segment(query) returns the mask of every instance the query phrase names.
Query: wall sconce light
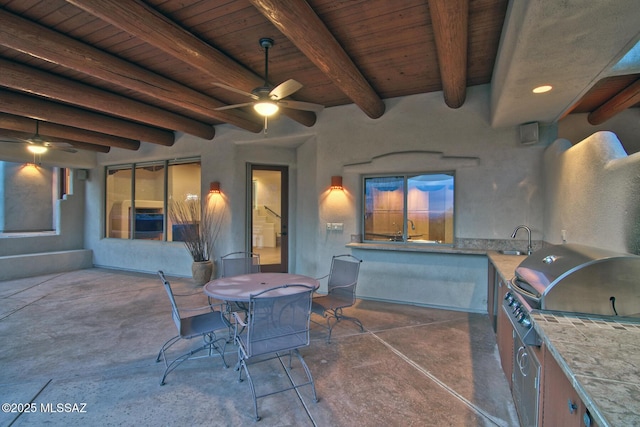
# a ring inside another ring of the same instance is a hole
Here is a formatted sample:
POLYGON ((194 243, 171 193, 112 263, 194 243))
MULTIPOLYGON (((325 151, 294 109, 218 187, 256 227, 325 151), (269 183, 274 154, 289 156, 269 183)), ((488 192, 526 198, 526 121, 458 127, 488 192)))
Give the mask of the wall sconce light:
POLYGON ((342 176, 332 176, 331 179, 331 189, 337 189, 342 190, 343 188, 342 180, 342 176))
POLYGON ((219 194, 220 192, 220 183, 216 181, 217 182, 210 182, 210 186, 209 193, 219 194))

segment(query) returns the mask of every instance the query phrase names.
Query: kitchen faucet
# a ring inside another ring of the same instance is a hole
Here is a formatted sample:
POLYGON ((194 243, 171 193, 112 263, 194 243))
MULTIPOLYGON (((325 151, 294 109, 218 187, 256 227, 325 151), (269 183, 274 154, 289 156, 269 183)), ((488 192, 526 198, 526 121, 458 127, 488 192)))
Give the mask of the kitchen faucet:
POLYGON ((409 219, 407 219, 407 222, 411 223, 411 230, 415 230, 415 226, 413 221, 409 219))
POLYGON ((527 255, 531 255, 533 252, 531 237, 531 229, 528 227, 524 225, 520 225, 516 227, 511 236, 513 238, 515 238, 517 233, 520 229, 524 229, 527 231, 528 235, 528 240, 527 255))

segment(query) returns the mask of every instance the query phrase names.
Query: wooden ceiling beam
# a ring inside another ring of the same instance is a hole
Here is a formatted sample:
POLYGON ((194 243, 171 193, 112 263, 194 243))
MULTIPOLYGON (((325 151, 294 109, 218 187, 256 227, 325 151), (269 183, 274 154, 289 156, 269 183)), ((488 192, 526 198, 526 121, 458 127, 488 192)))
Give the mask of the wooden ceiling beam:
POLYGON ((305 0, 249 0, 253 5, 266 17, 336 85, 343 92, 371 118, 375 119, 381 117, 385 110, 385 104, 367 81, 337 40, 305 0))
POLYGON ((40 25, 0 9, 0 44, 27 54, 129 89, 194 112, 238 127, 256 133, 261 131, 263 124, 260 119, 240 111, 215 111, 215 109, 227 105, 218 100, 107 53, 40 25))
POLYGON ((174 129, 209 140, 213 138, 215 134, 213 126, 136 101, 84 84, 80 83, 20 64, 5 60, 0 58, 0 85, 9 88, 41 96, 53 100, 83 107, 104 113, 166 129, 174 129))
POLYGON ((640 102, 640 78, 624 89, 588 115, 588 122, 593 125, 598 125, 603 123, 619 113, 627 109, 640 102))
MULTIPOLYGON (((107 153, 111 150, 109 146, 96 145, 92 144, 79 142, 60 138, 51 137, 40 134, 44 141, 54 143, 64 143, 70 145, 71 147, 87 151, 91 151, 98 152, 107 153)), ((22 132, 0 128, 0 137, 8 137, 20 140, 27 140, 33 137, 33 133, 22 132)))
MULTIPOLYGON (((68 140, 73 142, 86 143, 108 147, 114 147, 132 150, 138 150, 140 146, 140 141, 105 134, 48 122, 38 122, 38 132, 43 136, 68 140)), ((36 130, 36 120, 25 117, 17 116, 10 114, 0 113, 0 128, 21 132, 34 135, 36 130)))
MULTIPOLYGON (((263 78, 244 67, 213 47, 177 25, 159 12, 139 0, 67 0, 68 2, 132 35, 213 77, 217 81, 248 92, 264 84, 263 78)), ((316 115, 312 112, 287 109, 282 109, 282 113, 306 126, 312 126, 316 120, 316 115)))
POLYGON ((3 90, 0 90, 0 111, 5 113, 28 117, 38 120, 57 123, 130 139, 135 139, 166 146, 172 146, 174 142, 174 132, 131 122, 73 107, 48 101, 38 98, 3 90))
POLYGON ((459 108, 464 104, 466 97, 467 74, 468 42, 469 0, 428 0, 429 9, 433 28, 439 68, 442 84, 445 103, 452 108, 459 108))

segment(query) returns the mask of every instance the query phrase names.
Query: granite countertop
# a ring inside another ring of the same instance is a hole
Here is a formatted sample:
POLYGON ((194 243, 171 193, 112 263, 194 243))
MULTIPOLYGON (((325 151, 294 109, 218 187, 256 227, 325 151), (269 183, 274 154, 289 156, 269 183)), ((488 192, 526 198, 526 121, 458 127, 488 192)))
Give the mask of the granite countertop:
POLYGON ((527 257, 524 255, 504 255, 498 252, 494 251, 488 251, 487 254, 490 260, 496 268, 496 270, 499 275, 504 281, 508 281, 513 278, 516 267, 527 257))
MULTIPOLYGON (((534 312, 532 318, 534 327, 541 337, 547 349, 570 380, 573 386, 599 427, 640 425, 640 321, 558 313, 534 312)), ((515 269, 525 257, 503 255, 489 250, 487 254, 499 274, 505 281, 512 277, 515 269)))
POLYGON ((425 253, 448 254, 484 255, 486 255, 487 251, 483 249, 471 248, 463 248, 450 245, 438 245, 402 243, 393 244, 395 243, 381 242, 383 243, 350 243, 346 244, 346 247, 365 250, 381 250, 399 252, 420 252, 425 253))
POLYGON ((603 318, 556 313, 532 313, 534 328, 541 336, 548 350, 568 377, 597 424, 601 427, 610 426, 640 426, 640 322, 620 319, 603 318))

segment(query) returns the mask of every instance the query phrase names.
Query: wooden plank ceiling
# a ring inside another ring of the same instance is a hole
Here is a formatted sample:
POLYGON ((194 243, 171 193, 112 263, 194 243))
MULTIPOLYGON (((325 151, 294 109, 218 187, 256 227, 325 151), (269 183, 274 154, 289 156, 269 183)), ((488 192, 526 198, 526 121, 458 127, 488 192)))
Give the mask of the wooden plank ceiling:
MULTIPOLYGON (((177 131, 212 140, 216 125, 227 123, 250 132, 260 132, 264 121, 251 108, 216 110, 224 106, 252 101, 245 96, 221 87, 220 83, 247 92, 264 84, 264 51, 257 41, 267 36, 276 42, 269 52, 269 83, 275 85, 293 78, 304 86, 287 99, 330 107, 353 103, 374 120, 384 114, 384 99, 443 90, 443 102, 453 109, 464 104, 467 86, 490 83, 508 0, 145 0, 0 0, 0 136, 11 136, 10 132, 35 133, 37 120, 41 137, 63 139, 78 149, 113 147, 137 150, 141 142, 172 146, 177 131)), ((622 89, 619 81, 588 95, 575 111, 593 111, 622 89)), ((314 126, 316 112, 282 107, 282 114, 306 126, 314 126)), ((626 87, 638 78, 628 78, 626 87)))

